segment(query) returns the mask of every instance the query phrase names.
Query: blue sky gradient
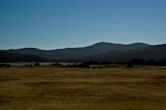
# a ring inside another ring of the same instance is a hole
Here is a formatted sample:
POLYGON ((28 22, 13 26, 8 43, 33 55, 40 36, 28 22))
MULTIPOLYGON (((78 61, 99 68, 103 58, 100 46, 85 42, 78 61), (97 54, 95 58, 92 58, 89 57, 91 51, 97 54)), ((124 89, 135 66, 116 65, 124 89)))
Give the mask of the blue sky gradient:
POLYGON ((166 43, 166 0, 0 0, 0 49, 18 48, 29 47, 34 47, 44 49, 53 49, 69 47, 77 47, 90 45, 97 42, 102 42, 123 43, 125 44, 137 42, 143 42, 153 44, 157 44, 166 43))

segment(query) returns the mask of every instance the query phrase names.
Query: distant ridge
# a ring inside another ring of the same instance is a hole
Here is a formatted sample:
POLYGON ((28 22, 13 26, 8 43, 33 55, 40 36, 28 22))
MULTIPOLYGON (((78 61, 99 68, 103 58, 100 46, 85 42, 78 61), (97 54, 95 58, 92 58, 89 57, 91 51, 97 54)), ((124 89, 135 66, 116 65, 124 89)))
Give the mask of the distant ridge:
POLYGON ((51 50, 43 50, 35 48, 30 48, 12 49, 0 51, 0 62, 10 62, 21 61, 19 62, 26 61, 73 61, 71 62, 78 61, 84 61, 93 60, 100 61, 117 62, 121 62, 130 60, 134 58, 139 58, 147 60, 151 59, 156 60, 165 60, 166 58, 166 44, 152 45, 147 44, 143 43, 123 44, 119 44, 104 42, 100 42, 86 47, 72 48, 59 49, 51 50), (11 55, 12 53, 12 57, 11 55))
POLYGON ((14 53, 6 51, 2 51, 1 49, 0 54, 0 61, 1 63, 10 62, 29 62, 40 61, 44 61, 44 59, 38 56, 32 55, 28 55, 24 54, 14 53))

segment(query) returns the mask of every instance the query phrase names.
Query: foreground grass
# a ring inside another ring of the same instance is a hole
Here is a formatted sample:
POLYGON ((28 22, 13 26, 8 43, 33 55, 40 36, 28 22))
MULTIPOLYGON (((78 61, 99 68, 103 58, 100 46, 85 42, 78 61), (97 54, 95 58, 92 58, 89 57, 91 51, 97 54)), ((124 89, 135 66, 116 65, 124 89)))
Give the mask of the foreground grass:
POLYGON ((49 67, 45 68, 0 68, 0 110, 166 110, 166 69, 164 68, 151 67, 145 68, 135 68, 131 69, 121 68, 94 69, 68 68, 54 68, 49 67))

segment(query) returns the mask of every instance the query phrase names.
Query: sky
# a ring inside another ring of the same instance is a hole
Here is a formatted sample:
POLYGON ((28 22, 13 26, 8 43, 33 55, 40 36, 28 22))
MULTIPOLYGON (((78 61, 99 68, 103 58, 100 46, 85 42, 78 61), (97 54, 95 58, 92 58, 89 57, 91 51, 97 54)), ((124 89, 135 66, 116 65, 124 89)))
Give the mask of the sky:
POLYGON ((138 42, 142 42, 152 44, 161 44, 166 43, 166 0, 0 0, 0 49, 12 49, 29 47, 33 47, 43 49, 53 49, 71 47, 80 47, 90 45, 99 42, 104 42, 117 43, 128 44, 138 42))

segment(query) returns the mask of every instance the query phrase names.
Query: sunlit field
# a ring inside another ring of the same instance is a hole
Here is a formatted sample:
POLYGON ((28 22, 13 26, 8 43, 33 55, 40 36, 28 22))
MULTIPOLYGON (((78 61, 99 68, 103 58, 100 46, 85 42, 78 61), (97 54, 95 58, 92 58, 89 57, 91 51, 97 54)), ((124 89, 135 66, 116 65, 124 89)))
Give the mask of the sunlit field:
POLYGON ((162 67, 158 67, 126 68, 105 68, 101 69, 79 68, 65 68, 43 67, 35 67, 31 68, 25 67, 12 67, 8 68, 0 68, 0 110, 166 110, 166 68, 162 67))

